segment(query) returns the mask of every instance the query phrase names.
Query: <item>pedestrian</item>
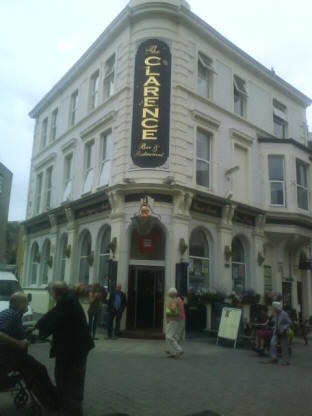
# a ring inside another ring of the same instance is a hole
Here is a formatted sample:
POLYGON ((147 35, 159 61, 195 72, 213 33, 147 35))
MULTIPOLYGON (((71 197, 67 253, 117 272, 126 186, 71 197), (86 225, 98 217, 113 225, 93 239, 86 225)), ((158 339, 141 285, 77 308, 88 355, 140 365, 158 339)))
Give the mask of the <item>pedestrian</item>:
POLYGON ((181 330, 180 332, 180 304, 177 298, 177 291, 174 287, 168 290, 168 301, 166 307, 166 334, 165 332, 166 340, 166 352, 170 358, 178 358, 184 353, 179 343, 181 330))
POLYGON ((101 311, 102 301, 102 297, 99 284, 94 284, 88 295, 89 304, 88 313, 88 322, 89 332, 93 339, 97 339, 96 337, 96 333, 98 318, 101 311))
POLYGON ((115 339, 119 336, 120 330, 120 323, 122 316, 127 304, 127 299, 125 293, 121 291, 122 286, 119 282, 116 286, 116 290, 111 293, 109 298, 107 302, 108 306, 108 320, 107 335, 106 339, 115 339), (114 319, 115 321, 115 330, 114 327, 114 319))
MULTIPOLYGON (((22 292, 15 292, 10 299, 9 308, 4 310, 0 313, 0 375, 5 376, 7 372, 18 371, 21 375, 25 382, 27 387, 31 390, 43 406, 49 410, 59 410, 60 404, 56 388, 50 380, 46 367, 28 353, 28 349, 29 343, 26 338, 27 336, 26 332, 22 325, 22 316, 27 310, 27 296, 22 292)), ((10 379, 13 383, 12 388, 17 380, 14 377, 10 379)))
POLYGON ((181 344, 181 342, 184 341, 185 337, 185 311, 183 298, 182 296, 178 296, 177 299, 179 303, 179 313, 180 311, 179 320, 179 331, 178 342, 180 346, 181 344))
POLYGON ((55 376, 56 384, 60 399, 66 416, 83 416, 82 404, 84 391, 87 357, 88 353, 95 346, 89 333, 86 317, 76 295, 70 290, 65 282, 54 282, 50 288, 51 294, 57 304, 49 311, 37 322, 36 326, 39 330, 40 337, 46 337, 52 334, 52 341, 50 357, 55 357, 55 376))
POLYGON ((277 354, 277 344, 280 343, 281 347, 281 352, 283 360, 282 365, 290 365, 289 356, 289 329, 292 323, 289 317, 287 312, 283 310, 280 302, 276 301, 272 303, 273 311, 275 314, 275 324, 273 330, 273 334, 270 345, 270 363, 278 363, 277 354))

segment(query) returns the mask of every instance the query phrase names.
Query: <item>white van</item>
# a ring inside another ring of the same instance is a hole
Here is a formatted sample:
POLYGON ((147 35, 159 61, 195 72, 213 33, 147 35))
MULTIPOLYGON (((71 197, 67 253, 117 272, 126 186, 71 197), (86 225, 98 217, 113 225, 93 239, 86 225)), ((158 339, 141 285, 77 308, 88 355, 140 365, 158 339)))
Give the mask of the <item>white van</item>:
MULTIPOLYGON (((15 275, 10 271, 0 270, 0 312, 4 310, 9 308, 9 302, 11 295, 17 291, 22 291, 21 287, 15 275)), ((23 325, 28 326, 33 323, 33 315, 31 307, 28 304, 28 309, 23 316, 22 321, 23 319, 23 325)), ((31 300, 31 295, 28 299, 29 303, 31 300)))

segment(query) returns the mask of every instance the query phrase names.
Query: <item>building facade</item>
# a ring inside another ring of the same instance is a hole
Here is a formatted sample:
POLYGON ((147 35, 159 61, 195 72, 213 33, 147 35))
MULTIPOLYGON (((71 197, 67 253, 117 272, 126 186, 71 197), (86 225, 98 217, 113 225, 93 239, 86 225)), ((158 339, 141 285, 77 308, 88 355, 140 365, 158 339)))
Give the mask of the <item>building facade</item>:
POLYGON ((156 1, 132 0, 73 67, 37 105, 29 114, 36 120, 26 220, 24 224, 24 253, 23 276, 24 287, 33 292, 33 308, 42 313, 48 308, 47 284, 51 281, 63 279, 71 284, 98 282, 109 287, 118 279, 129 299, 123 327, 137 330, 148 328, 162 331, 165 295, 170 287, 178 285, 180 290, 193 293, 217 290, 227 294, 251 290, 263 296, 270 291, 283 294, 284 307, 293 307, 305 317, 312 315, 311 260, 311 158, 305 112, 311 100, 235 46, 194 14, 184 0, 156 1))
POLYGON ((12 172, 0 162, 0 237, 0 264, 7 264, 7 232, 8 216, 10 200, 11 189, 12 181, 12 172))

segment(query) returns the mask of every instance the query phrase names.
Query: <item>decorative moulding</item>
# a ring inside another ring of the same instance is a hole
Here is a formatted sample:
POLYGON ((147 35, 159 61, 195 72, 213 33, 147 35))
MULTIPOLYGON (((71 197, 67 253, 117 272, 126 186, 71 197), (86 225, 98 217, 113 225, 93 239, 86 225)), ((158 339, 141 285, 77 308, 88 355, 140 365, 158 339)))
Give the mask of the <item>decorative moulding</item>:
POLYGON ((253 145, 252 144, 255 140, 256 139, 251 136, 247 135, 247 134, 233 128, 231 128, 230 131, 231 135, 233 139, 237 139, 246 144, 249 146, 253 145))
POLYGON ((118 111, 112 111, 104 115, 104 117, 92 124, 86 129, 82 131, 80 135, 81 137, 81 139, 83 139, 91 134, 94 134, 96 130, 102 129, 106 124, 112 121, 116 118, 117 112, 118 111))
POLYGON ((191 111, 192 117, 195 121, 208 125, 211 128, 217 130, 219 127, 221 123, 220 121, 208 115, 198 111, 199 110, 193 110, 191 111))
POLYGON ((61 147, 61 149, 63 153, 67 152, 73 148, 77 145, 77 140, 78 139, 74 138, 72 139, 61 147))
POLYGON ((47 157, 42 160, 43 161, 38 162, 35 166, 35 170, 39 170, 40 169, 44 166, 50 163, 55 159, 56 159, 57 154, 55 152, 53 153, 52 153, 47 157))

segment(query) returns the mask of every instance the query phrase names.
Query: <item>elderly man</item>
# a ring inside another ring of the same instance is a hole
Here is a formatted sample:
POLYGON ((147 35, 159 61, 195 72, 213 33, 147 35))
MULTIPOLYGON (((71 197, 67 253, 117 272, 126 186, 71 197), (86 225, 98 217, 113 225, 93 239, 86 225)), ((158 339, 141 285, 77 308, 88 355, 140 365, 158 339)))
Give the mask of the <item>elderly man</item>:
POLYGON ((55 357, 55 376, 57 388, 66 415, 79 416, 83 415, 82 405, 86 370, 87 356, 89 352, 94 346, 89 332, 85 314, 75 294, 71 292, 65 282, 55 282, 50 287, 50 292, 57 304, 37 322, 36 326, 39 330, 40 336, 46 337, 52 334, 52 345, 50 353, 50 357, 55 357))
POLYGON ((273 334, 270 345, 270 351, 271 363, 278 363, 277 354, 277 345, 280 341, 283 361, 282 365, 289 365, 289 328, 292 323, 287 313, 288 312, 283 311, 280 302, 276 301, 272 303, 273 310, 275 314, 275 325, 273 330, 273 334))
POLYGON ((111 293, 108 302, 108 313, 109 311, 108 322, 107 335, 106 339, 111 339, 113 335, 113 329, 114 319, 116 319, 114 335, 114 340, 119 336, 121 318, 127 303, 126 294, 120 290, 122 286, 119 282, 116 287, 116 291, 111 293))
POLYGON ((4 371, 9 370, 14 370, 20 372, 27 385, 37 397, 44 407, 54 410, 59 408, 59 402, 57 392, 48 375, 46 368, 34 358, 26 352, 29 344, 26 338, 26 333, 22 325, 22 316, 27 310, 27 296, 22 292, 16 292, 11 296, 9 308, 0 313, 0 365, 4 371))

